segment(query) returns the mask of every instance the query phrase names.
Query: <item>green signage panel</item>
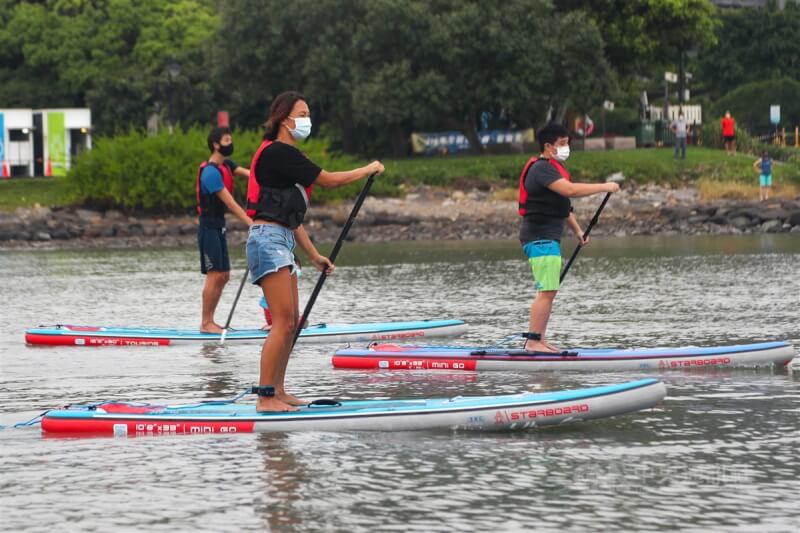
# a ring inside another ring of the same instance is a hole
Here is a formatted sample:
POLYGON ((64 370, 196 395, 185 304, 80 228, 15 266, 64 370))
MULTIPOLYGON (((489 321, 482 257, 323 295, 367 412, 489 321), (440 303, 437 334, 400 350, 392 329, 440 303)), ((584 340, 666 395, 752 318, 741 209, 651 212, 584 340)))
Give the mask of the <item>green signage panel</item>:
POLYGON ((47 134, 48 160, 45 164, 52 169, 52 176, 66 176, 67 162, 64 116, 64 112, 47 112, 47 134))

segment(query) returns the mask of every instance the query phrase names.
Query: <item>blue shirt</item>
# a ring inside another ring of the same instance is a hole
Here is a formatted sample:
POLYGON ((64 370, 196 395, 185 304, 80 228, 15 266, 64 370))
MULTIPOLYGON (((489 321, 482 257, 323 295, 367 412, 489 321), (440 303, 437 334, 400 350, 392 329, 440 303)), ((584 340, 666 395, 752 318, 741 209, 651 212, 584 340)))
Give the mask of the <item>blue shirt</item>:
MULTIPOLYGON (((201 194, 207 195, 210 194, 214 194, 225 188, 221 171, 213 165, 209 164, 204 167, 201 173, 200 179, 201 189, 201 194)), ((227 166, 231 172, 233 174, 238 166, 233 161, 225 159, 223 164, 227 166)))

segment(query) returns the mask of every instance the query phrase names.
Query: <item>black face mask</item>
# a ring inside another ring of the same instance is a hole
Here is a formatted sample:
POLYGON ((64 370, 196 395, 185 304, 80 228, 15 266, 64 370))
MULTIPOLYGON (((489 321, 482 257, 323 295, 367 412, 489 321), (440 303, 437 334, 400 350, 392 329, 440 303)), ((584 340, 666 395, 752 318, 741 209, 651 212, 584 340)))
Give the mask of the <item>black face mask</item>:
POLYGON ((226 157, 231 156, 234 150, 234 146, 232 142, 231 144, 225 145, 220 145, 219 152, 224 156, 226 157))

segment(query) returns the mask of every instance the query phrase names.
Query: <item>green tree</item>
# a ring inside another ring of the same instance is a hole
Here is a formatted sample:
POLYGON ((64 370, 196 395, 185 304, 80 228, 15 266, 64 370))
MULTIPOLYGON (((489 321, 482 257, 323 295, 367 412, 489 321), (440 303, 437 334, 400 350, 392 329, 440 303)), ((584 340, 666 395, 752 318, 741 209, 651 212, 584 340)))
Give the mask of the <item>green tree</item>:
POLYGON ((781 124, 785 127, 792 129, 800 124, 800 80, 784 78, 784 79, 760 81, 742 85, 715 102, 711 110, 712 120, 722 116, 726 111, 730 111, 740 126, 757 135, 764 134, 772 131, 773 127, 770 122, 770 105, 780 105, 781 115, 781 124))
POLYGON ((783 10, 778 10, 774 4, 767 8, 729 10, 722 13, 722 24, 716 32, 719 44, 700 56, 698 67, 699 78, 712 99, 720 98, 738 86, 748 83, 783 78, 800 79, 800 4, 787 3, 783 10))
POLYGON ((682 50, 701 49, 716 44, 715 28, 719 25, 716 9, 709 0, 559 0, 556 4, 559 10, 570 11, 581 10, 597 23, 604 41, 606 58, 623 78, 650 73, 654 66, 662 67, 675 64, 682 50))
POLYGON ((251 116, 262 122, 270 99, 281 90, 295 88, 307 92, 316 116, 335 125, 336 137, 346 151, 375 148, 375 138, 401 153, 412 128, 458 129, 464 133, 476 153, 484 151, 477 135, 477 120, 482 111, 504 112, 519 126, 544 121, 549 107, 577 106, 584 110, 603 99, 615 79, 602 54, 603 44, 595 25, 582 13, 556 14, 548 0, 509 0, 505 1, 449 0, 396 2, 388 0, 299 0, 286 5, 267 1, 258 9, 253 0, 232 0, 223 7, 220 50, 230 59, 220 70, 220 80, 242 80, 227 91, 230 105, 248 116, 246 125, 255 125, 251 116), (253 14, 244 21, 239 14, 244 11, 253 14))
POLYGON ((0 70, 0 99, 16 106, 39 107, 84 106, 91 108, 98 133, 109 133, 131 125, 142 127, 150 112, 157 111, 170 121, 192 122, 211 115, 208 74, 205 65, 209 42, 216 32, 218 24, 212 0, 179 0, 172 2, 153 0, 51 0, 35 3, 3 1, 6 15, 0 23, 0 54, 3 66, 0 70))

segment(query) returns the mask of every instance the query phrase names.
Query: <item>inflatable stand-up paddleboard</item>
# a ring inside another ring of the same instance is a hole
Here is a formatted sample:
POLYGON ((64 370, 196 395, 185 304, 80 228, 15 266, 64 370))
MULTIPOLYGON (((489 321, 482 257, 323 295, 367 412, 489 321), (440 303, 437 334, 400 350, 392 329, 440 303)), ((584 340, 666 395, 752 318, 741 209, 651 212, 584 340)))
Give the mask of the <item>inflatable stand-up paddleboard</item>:
POLYGON ((292 412, 256 412, 254 402, 248 405, 227 401, 170 406, 114 401, 72 406, 44 413, 41 423, 45 435, 135 436, 302 431, 306 430, 329 431, 500 430, 517 430, 599 419, 652 408, 666 396, 666 385, 652 378, 621 384, 556 392, 516 394, 512 395, 394 400, 319 400, 292 412))
MULTIPOLYGON (((220 334, 203 333, 197 330, 154 328, 104 327, 65 325, 53 325, 27 329, 25 335, 26 343, 30 345, 105 346, 164 346, 182 343, 215 343, 223 340, 220 334)), ((350 324, 321 324, 311 325, 303 329, 298 340, 302 342, 327 343, 364 342, 383 340, 399 340, 461 335, 467 331, 466 322, 459 320, 422 320, 418 321, 350 324)), ((270 332, 259 329, 230 329, 225 332, 224 343, 262 343, 270 332)))
POLYGON ((572 370, 585 371, 660 370, 785 365, 796 355, 792 345, 786 342, 766 342, 753 344, 712 347, 654 348, 630 349, 573 349, 561 353, 527 352, 523 350, 495 349, 475 347, 409 346, 390 344, 374 344, 363 349, 350 348, 337 350, 331 360, 335 368, 397 370, 461 370, 466 371, 489 370, 506 370, 555 371, 572 370))

